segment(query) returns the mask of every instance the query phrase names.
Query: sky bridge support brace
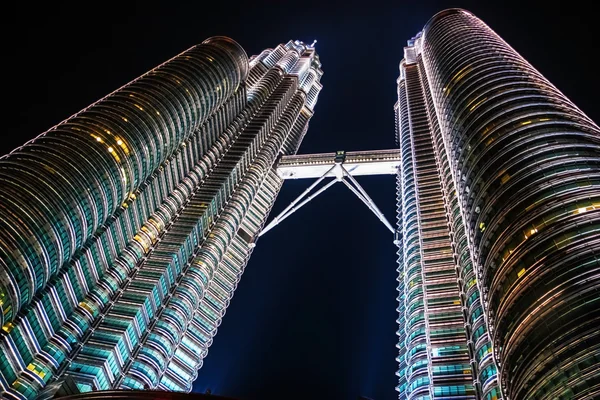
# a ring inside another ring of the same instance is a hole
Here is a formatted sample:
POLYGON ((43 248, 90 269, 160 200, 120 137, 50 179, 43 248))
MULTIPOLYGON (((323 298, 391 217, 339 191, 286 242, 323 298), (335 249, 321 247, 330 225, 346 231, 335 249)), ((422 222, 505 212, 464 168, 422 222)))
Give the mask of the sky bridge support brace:
MULTIPOLYGON (((342 151, 337 151, 332 166, 326 170, 323 174, 278 215, 259 233, 259 237, 263 235, 287 218, 296 211, 336 183, 341 182, 344 184, 356 195, 395 236, 395 243, 397 239, 397 231, 390 223, 368 195, 364 189, 344 166, 344 162, 346 159, 346 153, 342 151), (308 194, 328 177, 334 178, 311 195, 308 194)), ((374 175, 373 172, 368 175, 374 175)), ((389 174, 389 172, 384 173, 389 174)))

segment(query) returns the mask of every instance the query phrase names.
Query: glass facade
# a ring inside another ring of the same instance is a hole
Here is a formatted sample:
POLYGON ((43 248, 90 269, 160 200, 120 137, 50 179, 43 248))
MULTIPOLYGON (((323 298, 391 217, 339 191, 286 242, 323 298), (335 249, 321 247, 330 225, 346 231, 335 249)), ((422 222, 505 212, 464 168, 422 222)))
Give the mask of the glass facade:
POLYGON ((261 230, 282 183, 272 168, 279 154, 295 154, 308 126, 319 93, 322 70, 314 48, 293 40, 248 59, 242 48, 231 39, 217 36, 195 46, 136 79, 0 159, 0 177, 4 189, 0 195, 0 299, 2 331, 0 335, 0 388, 3 398, 22 399, 50 396, 66 375, 83 391, 117 388, 190 390, 252 251, 257 233, 261 230))
POLYGON ((398 137, 403 158, 398 178, 399 228, 404 235, 400 247, 399 390, 401 398, 566 399, 589 399, 600 395, 600 306, 600 258, 600 129, 534 68, 480 20, 465 10, 452 9, 436 14, 405 49, 405 57, 399 68, 397 115, 398 137), (469 378, 462 382, 453 378, 462 372, 469 378))

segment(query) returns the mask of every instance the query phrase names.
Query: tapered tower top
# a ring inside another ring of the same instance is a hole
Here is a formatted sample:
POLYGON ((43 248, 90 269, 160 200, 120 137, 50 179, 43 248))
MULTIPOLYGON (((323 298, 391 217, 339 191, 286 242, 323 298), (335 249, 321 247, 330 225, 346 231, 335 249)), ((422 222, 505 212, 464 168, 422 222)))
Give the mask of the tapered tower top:
POLYGON ((215 45, 221 48, 229 53, 231 57, 235 60, 240 69, 241 75, 241 80, 245 81, 247 77, 249 68, 248 61, 248 57, 245 51, 239 43, 232 39, 228 37, 224 36, 214 36, 209 38, 202 42, 202 44, 210 44, 215 45))
POLYGON ((425 25, 423 29, 423 32, 427 31, 430 26, 435 22, 440 19, 441 19, 446 16, 453 14, 464 14, 475 17, 475 15, 469 11, 461 8, 448 8, 437 13, 432 17, 429 20, 425 25))

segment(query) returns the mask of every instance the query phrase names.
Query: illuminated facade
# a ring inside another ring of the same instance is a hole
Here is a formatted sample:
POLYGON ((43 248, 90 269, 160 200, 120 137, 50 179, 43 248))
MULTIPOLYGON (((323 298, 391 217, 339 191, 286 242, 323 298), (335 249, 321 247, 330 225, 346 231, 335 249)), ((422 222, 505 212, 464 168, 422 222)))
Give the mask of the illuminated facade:
POLYGON ((102 99, 0 159, 0 326, 0 389, 3 398, 20 399, 50 396, 66 376, 82 391, 121 388, 189 391, 220 323, 282 182, 272 168, 279 154, 295 154, 307 129, 320 89, 321 65, 313 47, 294 40, 248 59, 242 48, 231 39, 217 36, 187 50, 102 99))
POLYGON ((600 397, 600 156, 600 129, 534 68, 480 20, 468 12, 454 9, 436 14, 405 49, 398 82, 397 125, 402 161, 398 174, 399 242, 399 398, 506 399, 587 399, 600 397))

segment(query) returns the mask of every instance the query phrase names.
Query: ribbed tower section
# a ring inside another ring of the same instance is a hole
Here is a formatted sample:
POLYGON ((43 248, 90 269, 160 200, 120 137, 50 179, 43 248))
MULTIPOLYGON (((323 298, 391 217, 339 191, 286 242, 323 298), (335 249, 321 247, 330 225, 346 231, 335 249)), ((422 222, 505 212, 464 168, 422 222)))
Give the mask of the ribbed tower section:
MULTIPOLYGON (((426 146, 432 145, 454 257, 460 299, 476 393, 479 398, 534 399, 587 399, 600 397, 600 185, 600 129, 534 68, 479 19, 465 10, 451 9, 437 14, 406 49, 399 82, 399 130, 403 157, 411 157, 415 174, 400 179, 402 192, 411 193, 410 182, 414 182, 420 231, 421 270, 426 271, 424 243, 431 231, 423 229, 424 209, 437 197, 438 189, 424 197, 420 195, 419 154, 423 153, 416 127, 421 121, 421 95, 426 100, 428 137, 426 146), (403 149, 403 134, 413 141, 410 151, 403 149)), ((401 338, 401 392, 411 398, 411 360, 408 356, 412 340, 407 331, 401 338)), ((430 337, 434 330, 429 324, 434 313, 428 307, 423 311, 427 332, 418 343, 434 347, 430 337)), ((409 200, 402 197, 402 215, 405 220, 409 200)), ((427 279, 423 274, 423 298, 428 300, 427 279)), ((415 233, 404 230, 404 248, 415 233)), ((410 268, 405 253, 402 271, 408 275, 410 268)), ((430 373, 429 378, 434 380, 431 396, 435 397, 435 377, 430 373)), ((410 290, 405 276, 404 295, 410 290)))
POLYGON ((0 195, 0 298, 2 330, 0 338, 0 388, 3 398, 22 399, 50 396, 68 376, 83 391, 117 388, 190 390, 255 244, 255 240, 273 204, 282 183, 272 168, 279 154, 294 154, 305 134, 321 87, 320 61, 313 48, 295 40, 268 50, 249 60, 241 47, 231 39, 216 36, 186 51, 98 101, 0 160, 0 177, 4 189, 0 195))
MULTIPOLYGON (((447 174, 447 162, 439 150, 439 128, 432 110, 431 98, 421 66, 413 45, 405 49, 406 56, 400 66, 401 75, 398 81, 398 102, 396 106, 399 140, 403 163, 399 171, 399 202, 401 210, 398 227, 403 236, 399 271, 400 277, 399 362, 400 398, 417 399, 447 398, 464 399, 482 398, 482 386, 478 378, 482 366, 473 360, 475 349, 484 346, 479 336, 472 338, 473 328, 482 324, 482 313, 477 296, 465 296, 474 282, 465 281, 466 267, 458 254, 465 251, 454 241, 456 229, 460 227, 460 220, 454 225, 453 208, 456 204, 447 195, 454 190, 447 174), (478 307, 478 312, 469 306, 478 307)), ((484 386, 487 395, 492 382, 485 381, 484 386)))

